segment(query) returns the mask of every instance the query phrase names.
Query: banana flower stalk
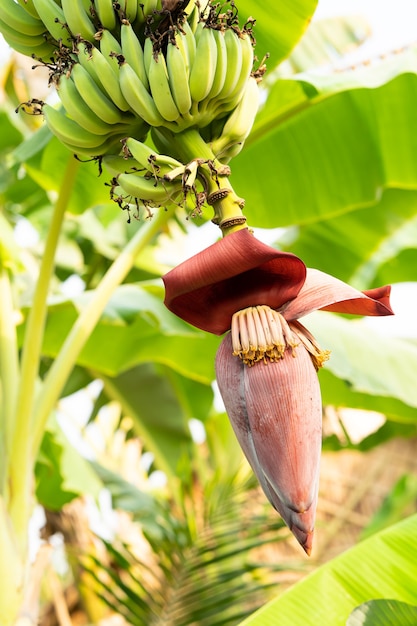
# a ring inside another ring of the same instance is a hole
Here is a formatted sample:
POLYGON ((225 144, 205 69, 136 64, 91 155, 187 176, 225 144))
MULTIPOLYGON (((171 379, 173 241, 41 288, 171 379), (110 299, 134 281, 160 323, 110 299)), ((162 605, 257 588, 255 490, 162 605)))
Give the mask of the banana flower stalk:
POLYGON ((316 309, 361 315, 391 315, 389 286, 361 292, 323 272, 307 268, 301 259, 290 253, 282 252, 261 243, 246 228, 232 233, 175 268, 163 277, 166 292, 165 303, 169 310, 196 327, 218 335, 228 332, 219 347, 216 358, 216 376, 225 407, 238 440, 269 501, 279 513, 307 554, 311 553, 318 493, 321 444, 322 405, 317 372, 330 355, 321 349, 312 335, 298 320, 316 309))

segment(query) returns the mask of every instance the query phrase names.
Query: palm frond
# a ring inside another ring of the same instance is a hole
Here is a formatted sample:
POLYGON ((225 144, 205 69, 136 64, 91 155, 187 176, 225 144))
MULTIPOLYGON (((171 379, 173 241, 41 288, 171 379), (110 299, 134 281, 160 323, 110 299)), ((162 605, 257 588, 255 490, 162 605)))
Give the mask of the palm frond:
POLYGON ((288 534, 282 522, 267 505, 259 503, 259 492, 246 477, 236 475, 232 479, 220 481, 214 476, 203 485, 195 483, 191 499, 189 494, 183 510, 173 515, 167 509, 159 539, 153 534, 146 538, 142 554, 137 554, 133 548, 121 542, 105 544, 108 558, 105 564, 94 557, 87 558, 83 566, 91 576, 98 594, 109 607, 123 616, 129 624, 145 626, 234 626, 267 600, 272 583, 272 571, 288 567, 282 563, 276 568, 260 563, 256 553, 260 548, 285 540, 288 534), (168 531, 167 524, 169 518, 172 524, 168 531), (213 500, 217 502, 217 508, 213 508, 213 500))

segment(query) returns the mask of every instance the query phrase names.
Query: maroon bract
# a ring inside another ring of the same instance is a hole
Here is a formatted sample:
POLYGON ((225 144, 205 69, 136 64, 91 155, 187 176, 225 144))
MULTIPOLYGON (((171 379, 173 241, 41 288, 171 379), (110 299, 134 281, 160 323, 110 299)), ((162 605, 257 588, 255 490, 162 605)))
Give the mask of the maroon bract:
POLYGON ((329 275, 314 269, 306 269, 304 263, 296 256, 276 250, 259 242, 246 229, 231 234, 180 265, 165 276, 166 306, 181 318, 199 328, 217 334, 230 330, 221 343, 216 358, 216 377, 225 406, 237 438, 267 497, 280 514, 306 552, 311 554, 319 479, 322 409, 317 370, 329 356, 329 352, 321 350, 314 338, 297 319, 317 309, 361 315, 393 315, 389 302, 390 286, 362 292, 329 275))
POLYGON ((163 277, 166 292, 165 301, 167 308, 181 318, 200 329, 220 335, 230 329, 232 316, 237 311, 253 304, 268 304, 273 308, 278 308, 296 296, 305 282, 306 272, 305 264, 293 254, 279 251, 260 242, 246 229, 232 233, 175 268, 163 277))

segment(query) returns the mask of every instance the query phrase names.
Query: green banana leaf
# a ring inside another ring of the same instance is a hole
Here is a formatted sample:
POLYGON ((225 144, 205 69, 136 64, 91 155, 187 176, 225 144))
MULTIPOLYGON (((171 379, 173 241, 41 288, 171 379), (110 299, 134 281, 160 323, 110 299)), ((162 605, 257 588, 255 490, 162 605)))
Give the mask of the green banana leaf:
MULTIPOLYGON (((331 357, 324 367, 352 387, 354 391, 399 400, 411 407, 417 408, 417 391, 415 383, 415 373, 417 366, 417 344, 401 339, 382 335, 370 327, 365 319, 349 320, 340 316, 320 311, 303 320, 322 346, 331 350, 331 357)), ((417 419, 417 413, 413 418, 417 419)))
POLYGON ((371 286, 378 284, 383 284, 387 279, 393 282, 407 282, 416 280, 417 254, 417 216, 405 222, 403 226, 393 230, 392 235, 385 240, 369 263, 363 268, 369 276, 374 276, 371 286))
POLYGON ((146 449, 151 450, 155 457, 156 466, 172 478, 178 477, 180 465, 185 463, 191 456, 192 441, 189 426, 189 420, 194 417, 205 418, 210 411, 213 394, 210 386, 185 379, 166 367, 150 363, 144 363, 114 378, 101 376, 104 386, 104 392, 108 399, 119 402, 122 408, 123 413, 131 418, 134 431, 144 443, 146 449))
MULTIPOLYGON (((42 151, 38 151, 25 162, 25 167, 30 177, 43 189, 48 192, 53 191, 58 192, 61 186, 65 170, 63 164, 67 163, 69 159, 75 158, 73 154, 54 137, 52 136, 42 151)), ((68 209, 72 214, 78 214, 93 206, 110 202, 109 188, 104 185, 107 179, 104 175, 99 178, 99 170, 97 162, 93 160, 86 160, 79 168, 70 199, 68 209)), ((26 156, 23 149, 16 153, 21 156, 26 156)), ((37 137, 38 133, 30 138, 37 137)), ((43 128, 39 132, 43 132, 43 128)))
POLYGON ((384 84, 373 88, 357 87, 336 93, 321 94, 314 86, 308 94, 302 84, 289 80, 278 80, 272 88, 265 106, 244 149, 232 163, 232 183, 240 195, 246 198, 245 212, 251 225, 268 228, 280 226, 301 225, 340 216, 351 210, 376 206, 387 188, 415 190, 417 186, 417 134, 413 132, 417 93, 417 76, 413 73, 404 73, 384 84), (253 163, 257 163, 258 179, 253 179, 253 163))
POLYGON ((417 477, 413 474, 409 473, 401 476, 389 493, 384 499, 382 504, 370 521, 361 533, 361 539, 365 539, 373 534, 398 522, 414 512, 417 498, 417 477))
POLYGON ((87 462, 67 439, 54 419, 51 419, 48 424, 48 428, 45 432, 35 468, 36 492, 37 501, 50 510, 57 511, 75 498, 87 494, 96 498, 104 485, 87 462))
POLYGON ((386 190, 374 205, 353 210, 338 216, 301 226, 290 245, 282 238, 281 243, 284 248, 302 257, 307 265, 329 273, 335 273, 335 259, 337 259, 337 277, 362 288, 406 280, 415 280, 415 265, 410 267, 400 261, 395 263, 397 255, 405 248, 409 247, 413 234, 412 226, 417 215, 417 191, 390 188, 386 190), (378 269, 381 264, 385 264, 385 271, 378 269))
MULTIPOLYGON (((338 378, 340 377, 331 371, 331 361, 329 361, 319 373, 319 378, 323 402, 325 405, 329 405, 341 408, 345 407, 379 412, 388 419, 406 425, 415 425, 417 419, 415 407, 394 398, 368 393, 358 392, 353 388, 349 379, 338 378)), ((394 436, 403 435, 400 432, 391 432, 388 438, 394 436)), ((369 366, 375 368, 375 362, 369 358, 368 362, 369 366)), ((352 378, 355 378, 354 372, 356 364, 352 364, 352 378)))
MULTIPOLYGON (((197 330, 177 318, 166 309, 162 301, 162 290, 153 286, 146 288, 140 285, 129 284, 120 286, 113 295, 108 304, 101 319, 83 349, 78 360, 78 364, 104 375, 111 377, 128 370, 141 363, 154 362, 166 365, 183 375, 204 384, 210 384, 214 378, 214 357, 220 339, 197 330)), ((62 299, 49 306, 43 349, 43 356, 55 358, 79 312, 88 298, 92 297, 92 292, 87 292, 73 299, 62 299)), ((19 341, 23 340, 24 324, 19 329, 19 341)))
POLYGON ((407 603, 394 600, 372 600, 361 605, 354 610, 346 622, 346 626, 391 626, 395 623, 395 626, 415 626, 417 622, 417 606, 413 606, 407 603))
POLYGON ((239 0, 238 4, 241 21, 246 20, 250 15, 256 18, 255 34, 257 42, 256 53, 260 61, 266 53, 270 53, 268 67, 273 68, 286 58, 304 33, 316 8, 318 0, 281 0, 277 2, 273 0, 266 0, 255 5, 251 0, 239 0))
POLYGON ((371 537, 322 566, 313 573, 276 599, 242 622, 240 626, 299 626, 345 626, 350 614, 358 605, 373 599, 384 598, 405 602, 415 605, 417 601, 417 514, 371 537))

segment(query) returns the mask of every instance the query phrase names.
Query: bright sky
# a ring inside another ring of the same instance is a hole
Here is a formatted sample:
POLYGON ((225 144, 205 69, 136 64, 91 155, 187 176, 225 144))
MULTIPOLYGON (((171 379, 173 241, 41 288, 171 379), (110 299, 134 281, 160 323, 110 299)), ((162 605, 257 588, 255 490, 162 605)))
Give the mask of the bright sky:
POLYGON ((408 44, 417 42, 417 33, 416 29, 417 19, 417 2, 413 0, 348 0, 319 0, 318 7, 315 14, 314 19, 340 15, 355 14, 366 16, 371 27, 373 35, 371 39, 363 45, 364 54, 378 53, 396 49, 408 44))

